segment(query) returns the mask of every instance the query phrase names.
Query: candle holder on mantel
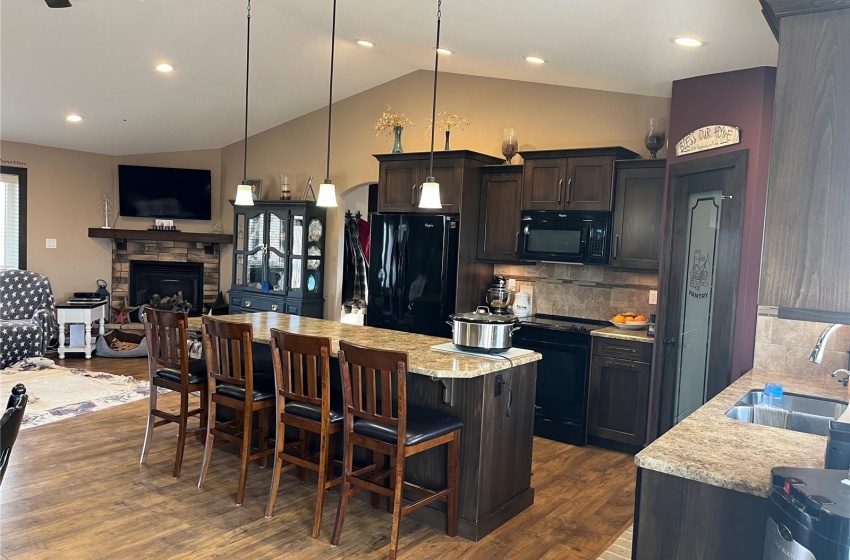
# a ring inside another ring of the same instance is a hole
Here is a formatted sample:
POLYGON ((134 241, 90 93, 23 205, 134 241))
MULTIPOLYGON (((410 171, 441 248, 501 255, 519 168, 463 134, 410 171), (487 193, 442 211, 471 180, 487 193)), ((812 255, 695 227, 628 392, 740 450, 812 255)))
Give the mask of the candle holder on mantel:
POLYGON ((664 147, 666 139, 666 119, 662 117, 649 118, 648 127, 648 131, 645 137, 645 145, 650 152, 650 159, 657 159, 657 152, 664 147))

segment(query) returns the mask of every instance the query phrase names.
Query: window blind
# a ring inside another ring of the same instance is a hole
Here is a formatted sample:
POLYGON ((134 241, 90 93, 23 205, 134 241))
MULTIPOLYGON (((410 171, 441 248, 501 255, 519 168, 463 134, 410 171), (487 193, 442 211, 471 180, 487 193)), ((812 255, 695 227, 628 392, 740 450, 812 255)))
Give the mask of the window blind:
POLYGON ((20 257, 19 253, 21 228, 20 211, 20 190, 17 177, 13 175, 1 174, 0 179, 0 186, 2 190, 0 194, 0 216, 3 224, 0 229, 0 268, 7 269, 20 268, 20 257))

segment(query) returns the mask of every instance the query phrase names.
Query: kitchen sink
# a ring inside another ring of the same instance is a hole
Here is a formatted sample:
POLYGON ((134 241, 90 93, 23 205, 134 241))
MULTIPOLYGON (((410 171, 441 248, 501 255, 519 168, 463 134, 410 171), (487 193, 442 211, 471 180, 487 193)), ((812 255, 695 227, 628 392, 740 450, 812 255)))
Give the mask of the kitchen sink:
POLYGON ((788 393, 783 395, 779 404, 773 406, 781 411, 775 411, 755 406, 767 404, 767 399, 762 390, 751 390, 746 394, 726 412, 726 416, 735 420, 778 427, 795 431, 827 436, 830 420, 836 420, 848 409, 848 404, 842 401, 788 393))

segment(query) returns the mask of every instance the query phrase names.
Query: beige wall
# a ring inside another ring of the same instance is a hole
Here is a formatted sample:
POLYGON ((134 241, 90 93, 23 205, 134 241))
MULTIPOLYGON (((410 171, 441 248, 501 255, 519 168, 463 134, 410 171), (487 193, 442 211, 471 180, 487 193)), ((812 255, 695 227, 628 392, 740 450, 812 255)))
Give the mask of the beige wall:
POLYGON ((829 377, 831 373, 840 368, 848 368, 848 348, 850 348, 850 326, 839 327, 827 341, 821 364, 814 364, 808 359, 821 333, 829 324, 825 323, 780 319, 775 316, 775 308, 762 308, 772 309, 774 314, 760 314, 757 319, 754 367, 784 372, 823 377, 829 377))
MULTIPOLYGON (((643 143, 647 118, 654 116, 666 116, 669 112, 669 99, 451 74, 439 74, 438 110, 460 115, 470 122, 466 133, 453 132, 451 146, 455 149, 468 149, 499 156, 502 128, 508 126, 516 128, 521 150, 621 145, 647 156, 643 143)), ((384 105, 389 104, 394 110, 406 113, 415 125, 404 129, 403 145, 406 152, 428 151, 430 140, 426 130, 430 117, 433 72, 417 71, 336 103, 333 114, 331 176, 340 194, 360 184, 377 180, 378 164, 371 154, 390 152, 391 137, 374 137, 373 126, 384 105)), ((253 136, 249 140, 248 177, 263 180, 267 198, 278 198, 280 174, 290 175, 294 197, 300 197, 308 177, 312 175, 314 188, 323 180, 325 172, 327 112, 326 108, 253 136)), ((328 209, 328 228, 325 314, 327 318, 336 318, 339 312, 342 228, 342 210, 328 209)), ((232 199, 242 174, 242 143, 238 142, 222 149, 222 177, 225 196, 232 199)), ((232 208, 228 204, 223 210, 228 231, 232 231, 232 208)), ((438 137, 434 147, 441 149, 444 141, 438 137)))
MULTIPOLYGON (((213 169, 213 219, 209 221, 175 221, 178 229, 206 233, 218 221, 226 234, 232 232, 232 208, 228 202, 242 178, 242 142, 219 149, 115 157, 4 141, 0 145, 1 159, 23 161, 28 169, 29 189, 28 268, 49 275, 58 299, 65 298, 73 291, 93 289, 96 278, 110 278, 110 242, 86 237, 88 228, 102 225, 99 201, 104 190, 117 194, 116 167, 118 163, 213 169), (43 248, 47 237, 57 239, 57 250, 43 248)), ((452 132, 452 147, 499 155, 502 127, 516 128, 521 150, 621 145, 648 156, 642 142, 648 117, 668 115, 669 99, 451 74, 439 74, 438 110, 460 115, 470 122, 466 132, 452 132)), ((372 154, 390 152, 390 136, 374 137, 373 125, 386 103, 406 114, 416 125, 406 127, 403 138, 405 152, 428 151, 430 139, 426 130, 430 116, 433 72, 419 70, 334 104, 331 174, 340 194, 362 184, 377 181, 378 165, 372 154)), ((281 174, 289 175, 294 197, 300 197, 308 176, 313 176, 314 189, 325 177, 327 114, 326 108, 249 137, 248 178, 264 180, 264 198, 278 198, 281 174)), ((341 278, 342 210, 328 209, 326 318, 338 318, 341 278)), ((230 288, 230 246, 222 247, 222 290, 230 288)), ((147 229, 151 220, 119 217, 116 228, 147 229)), ((436 147, 441 150, 444 140, 438 136, 436 147)))
MULTIPOLYGON (((220 222, 221 194, 219 177, 221 150, 217 149, 117 157, 63 149, 4 141, 0 143, 0 155, 4 161, 19 161, 15 166, 27 168, 27 196, 28 212, 27 235, 27 268, 48 276, 58 301, 63 301, 75 291, 94 291, 97 279, 111 280, 111 240, 88 238, 88 228, 103 226, 103 219, 100 208, 101 194, 108 193, 117 203, 117 167, 118 163, 172 167, 212 169, 213 221, 175 220, 177 228, 184 231, 209 232, 213 223, 220 222), (57 239, 57 249, 45 249, 46 238, 57 239)), ((152 225, 152 219, 118 218, 115 228, 146 229, 152 225)), ((229 286, 230 267, 228 263, 221 265, 229 286)), ((116 221, 117 205, 111 213, 111 221, 116 221)))

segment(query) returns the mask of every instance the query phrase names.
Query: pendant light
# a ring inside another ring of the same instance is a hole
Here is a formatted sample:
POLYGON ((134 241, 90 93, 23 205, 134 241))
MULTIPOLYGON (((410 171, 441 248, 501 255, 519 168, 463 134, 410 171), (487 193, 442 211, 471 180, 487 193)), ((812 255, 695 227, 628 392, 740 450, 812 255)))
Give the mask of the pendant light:
POLYGON ((236 197, 233 205, 242 206, 253 206, 252 186, 247 183, 247 152, 248 130, 248 104, 249 82, 250 56, 250 38, 251 16, 251 0, 247 1, 247 30, 246 53, 245 113, 243 152, 243 180, 241 184, 237 186, 236 197))
POLYGON ((420 199, 418 207, 426 209, 441 209, 442 207, 440 196, 439 184, 434 177, 433 169, 434 151, 434 143, 436 123, 436 105, 437 89, 440 41, 441 17, 441 0, 438 0, 435 57, 434 86, 432 107, 430 159, 429 174, 422 186, 420 199))
POLYGON ((320 184, 316 201, 316 205, 320 207, 337 207, 335 187, 330 178, 331 129, 332 121, 333 85, 334 54, 335 42, 336 7, 337 1, 333 0, 333 16, 332 23, 331 54, 329 88, 328 121, 327 152, 326 173, 324 182, 320 184))

